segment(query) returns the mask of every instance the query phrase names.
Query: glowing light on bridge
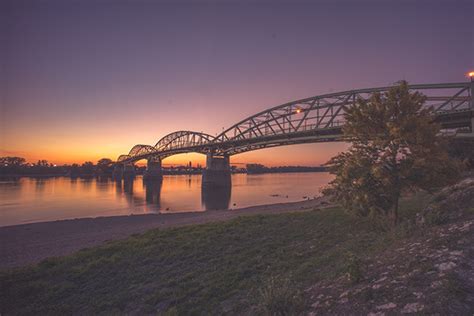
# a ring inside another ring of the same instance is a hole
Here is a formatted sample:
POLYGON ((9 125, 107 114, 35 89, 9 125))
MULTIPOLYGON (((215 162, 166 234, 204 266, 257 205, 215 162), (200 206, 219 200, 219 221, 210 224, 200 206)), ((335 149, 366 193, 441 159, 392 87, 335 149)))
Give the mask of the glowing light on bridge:
POLYGON ((471 77, 471 80, 474 80, 474 71, 469 72, 467 75, 470 79, 471 77))

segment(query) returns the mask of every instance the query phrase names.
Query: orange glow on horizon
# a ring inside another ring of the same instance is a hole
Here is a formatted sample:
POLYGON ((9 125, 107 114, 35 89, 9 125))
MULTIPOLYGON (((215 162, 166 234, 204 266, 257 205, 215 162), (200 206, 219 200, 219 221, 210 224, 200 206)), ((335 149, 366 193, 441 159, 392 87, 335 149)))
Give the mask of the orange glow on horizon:
MULTIPOLYGON (((309 166, 318 166, 327 162, 329 158, 344 150, 348 146, 341 143, 322 143, 318 144, 312 144, 294 145, 258 150, 240 154, 231 157, 231 164, 235 164, 243 166, 248 163, 259 163, 269 166, 300 165, 309 166), (297 151, 299 155, 293 155, 297 151)), ((114 161, 120 155, 120 150, 102 150, 95 148, 75 148, 74 150, 67 148, 54 148, 54 150, 49 150, 44 152, 32 151, 0 150, 0 156, 17 156, 25 158, 28 163, 35 163, 39 160, 46 160, 51 163, 60 165, 65 164, 81 164, 87 161, 95 163, 102 158, 108 158, 114 161)), ((187 165, 190 161, 193 166, 201 165, 205 167, 206 161, 206 156, 198 153, 187 153, 168 157, 163 160, 163 166, 182 165, 187 165)), ((146 165, 146 160, 141 160, 135 163, 141 166, 146 165)), ((125 150, 122 152, 129 152, 125 150)))

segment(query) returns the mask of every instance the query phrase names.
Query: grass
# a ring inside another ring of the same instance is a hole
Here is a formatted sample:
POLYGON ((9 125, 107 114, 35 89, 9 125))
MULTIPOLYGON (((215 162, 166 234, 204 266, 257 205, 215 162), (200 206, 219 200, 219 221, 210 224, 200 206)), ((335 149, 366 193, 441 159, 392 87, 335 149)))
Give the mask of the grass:
MULTIPOLYGON (((247 313, 267 300, 274 304, 268 294, 275 290, 271 288, 275 277, 291 280, 300 290, 321 279, 332 278, 347 274, 347 253, 360 259, 387 247, 393 242, 393 234, 377 229, 366 219, 354 219, 348 216, 338 207, 308 212, 273 215, 242 217, 231 221, 160 230, 156 229, 121 241, 111 242, 102 246, 83 250, 71 256, 49 259, 31 267, 0 272, 0 314, 63 314, 67 313, 86 314, 198 314, 247 313)), ((411 198, 403 207, 404 214, 410 214, 410 208, 419 208, 411 198)))

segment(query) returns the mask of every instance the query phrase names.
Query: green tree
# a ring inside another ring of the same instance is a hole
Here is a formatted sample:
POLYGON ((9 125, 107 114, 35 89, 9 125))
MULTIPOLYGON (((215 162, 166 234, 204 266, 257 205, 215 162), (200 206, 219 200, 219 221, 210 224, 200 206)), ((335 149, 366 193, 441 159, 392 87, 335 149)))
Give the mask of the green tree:
POLYGON ((404 191, 420 189, 430 191, 455 181, 459 177, 460 163, 448 156, 443 140, 439 135, 440 126, 433 121, 431 110, 423 107, 427 97, 418 92, 409 92, 407 81, 403 81, 384 93, 374 93, 368 100, 358 99, 356 106, 349 108, 345 113, 346 123, 343 129, 343 134, 353 142, 348 152, 342 153, 331 159, 328 164, 331 172, 336 176, 324 192, 331 195, 349 211, 362 216, 388 216, 395 225, 398 221, 398 208, 400 196, 404 191))

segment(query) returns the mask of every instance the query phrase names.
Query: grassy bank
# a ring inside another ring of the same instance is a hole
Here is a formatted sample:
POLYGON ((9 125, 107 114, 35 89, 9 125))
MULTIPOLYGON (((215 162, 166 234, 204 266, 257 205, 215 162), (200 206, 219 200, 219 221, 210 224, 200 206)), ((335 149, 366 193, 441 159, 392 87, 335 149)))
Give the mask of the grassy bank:
MULTIPOLYGON (((1 289, 0 314, 13 314, 78 313, 82 314, 115 313, 156 314, 160 312, 173 312, 189 314, 218 314, 223 312, 244 313, 259 305, 269 292, 262 291, 268 284, 273 285, 275 278, 289 278, 296 288, 302 289, 321 279, 333 278, 348 272, 348 258, 363 257, 384 249, 394 241, 394 233, 373 228, 368 220, 350 218, 339 207, 302 213, 243 217, 225 222, 151 231, 128 239, 81 251, 72 256, 50 259, 31 267, 0 272, 1 289)), ((422 201, 412 199, 403 204, 404 214, 412 214, 422 201)))

